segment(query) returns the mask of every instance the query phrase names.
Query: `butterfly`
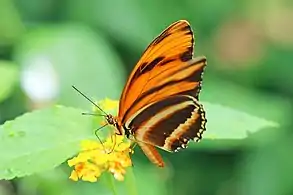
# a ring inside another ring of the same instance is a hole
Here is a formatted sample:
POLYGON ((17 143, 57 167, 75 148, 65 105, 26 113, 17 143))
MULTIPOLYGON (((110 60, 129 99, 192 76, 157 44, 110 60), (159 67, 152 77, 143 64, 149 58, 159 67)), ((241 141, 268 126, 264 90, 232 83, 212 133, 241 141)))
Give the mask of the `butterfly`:
POLYGON ((107 123, 115 127, 117 135, 124 135, 138 144, 150 161, 160 167, 164 167, 164 162, 157 149, 158 148, 171 152, 176 152, 183 148, 186 148, 189 141, 193 140, 197 142, 202 138, 202 134, 206 129, 206 120, 204 108, 199 102, 199 94, 201 89, 202 77, 203 72, 206 65, 206 57, 200 57, 193 58, 194 40, 193 33, 190 24, 185 20, 179 20, 168 27, 157 37, 149 45, 132 71, 127 81, 120 98, 118 116, 107 114, 105 118, 107 123))

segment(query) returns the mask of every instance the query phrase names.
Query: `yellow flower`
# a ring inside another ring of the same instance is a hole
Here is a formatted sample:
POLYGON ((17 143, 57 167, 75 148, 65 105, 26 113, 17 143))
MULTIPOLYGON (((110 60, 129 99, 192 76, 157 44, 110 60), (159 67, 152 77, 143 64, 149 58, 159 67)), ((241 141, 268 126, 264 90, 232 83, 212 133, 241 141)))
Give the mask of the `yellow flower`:
MULTIPOLYGON (((133 152, 131 148, 131 144, 129 140, 127 142, 123 136, 119 136, 114 134, 107 137, 107 138, 102 144, 97 140, 84 140, 81 142, 80 153, 68 161, 68 165, 74 168, 69 178, 74 181, 83 180, 83 181, 96 182, 103 172, 109 172, 113 174, 114 178, 120 181, 124 180, 124 176, 126 172, 126 168, 133 165, 131 161, 130 156, 133 152)), ((108 112, 111 110, 117 110, 119 101, 109 100, 111 99, 106 99, 99 102, 98 104, 101 105, 101 108, 108 112)), ((93 111, 97 111, 95 107, 93 111)))
POLYGON ((86 140, 81 142, 81 152, 75 157, 67 161, 69 166, 74 168, 69 178, 74 181, 76 181, 80 179, 85 181, 94 182, 100 177, 103 172, 107 171, 113 174, 114 178, 120 181, 122 181, 126 172, 125 168, 132 166, 132 163, 129 155, 132 151, 130 147, 132 143, 124 141, 124 137, 116 135, 116 140, 109 136, 105 142, 101 143, 97 141, 90 140, 86 140))
MULTIPOLYGON (((119 105, 119 101, 115 100, 112 100, 108 98, 106 98, 100 101, 96 102, 102 109, 108 112, 112 112, 114 111, 116 112, 119 105)), ((94 105, 93 110, 96 114, 97 111, 99 114, 100 110, 96 107, 94 105)))
POLYGON ((119 101, 108 99, 110 98, 105 98, 105 99, 99 102, 105 110, 110 110, 119 108, 118 107, 119 101))

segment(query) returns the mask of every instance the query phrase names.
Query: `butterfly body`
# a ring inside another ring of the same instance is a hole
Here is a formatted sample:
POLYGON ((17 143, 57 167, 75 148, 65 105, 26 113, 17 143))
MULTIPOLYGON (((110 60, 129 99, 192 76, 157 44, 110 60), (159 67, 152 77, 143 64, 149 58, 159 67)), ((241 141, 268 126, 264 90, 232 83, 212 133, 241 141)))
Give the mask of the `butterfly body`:
POLYGON ((132 137, 138 144, 149 159, 158 166, 163 167, 164 163, 156 148, 157 147, 167 151, 175 152, 182 148, 186 148, 190 140, 198 141, 202 138, 202 134, 205 130, 206 121, 204 108, 199 102, 199 94, 201 87, 202 75, 206 62, 206 57, 200 57, 192 58, 193 54, 193 46, 194 42, 193 33, 188 22, 183 20, 174 23, 164 31, 149 45, 136 65, 130 75, 122 93, 120 100, 118 116, 114 117, 110 115, 106 117, 107 122, 116 128, 119 135, 125 134, 128 138, 132 137))

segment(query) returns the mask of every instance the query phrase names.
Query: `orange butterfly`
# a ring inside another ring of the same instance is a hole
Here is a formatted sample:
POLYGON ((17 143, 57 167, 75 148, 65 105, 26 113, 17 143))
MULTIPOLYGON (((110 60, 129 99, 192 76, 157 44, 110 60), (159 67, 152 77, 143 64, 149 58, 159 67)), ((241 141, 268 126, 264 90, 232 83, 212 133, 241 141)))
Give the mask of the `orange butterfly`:
POLYGON ((157 147, 170 152, 177 151, 182 148, 186 148, 189 140, 199 141, 202 137, 206 123, 205 112, 202 105, 198 102, 203 70, 206 65, 206 58, 202 57, 192 58, 193 54, 193 46, 194 42, 193 33, 188 22, 183 19, 174 23, 161 33, 146 49, 141 58, 132 71, 125 86, 120 99, 119 110, 117 118, 107 113, 106 118, 108 124, 112 125, 117 129, 116 134, 121 135, 125 134, 129 138, 136 141, 150 161, 163 168, 164 163, 156 148, 157 147))

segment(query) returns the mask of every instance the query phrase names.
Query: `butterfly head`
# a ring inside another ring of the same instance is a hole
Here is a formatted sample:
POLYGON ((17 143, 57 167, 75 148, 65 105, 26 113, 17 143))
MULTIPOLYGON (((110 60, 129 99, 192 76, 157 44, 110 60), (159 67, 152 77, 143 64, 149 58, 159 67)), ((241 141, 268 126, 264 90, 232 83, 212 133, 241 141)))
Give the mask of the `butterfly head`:
POLYGON ((106 120, 108 124, 112 125, 116 127, 118 124, 117 120, 116 119, 113 115, 109 114, 108 113, 105 117, 106 120))
POLYGON ((123 132, 120 127, 122 126, 120 125, 119 124, 117 119, 118 118, 110 114, 107 114, 105 117, 105 119, 109 125, 110 125, 114 126, 116 130, 116 134, 119 135, 123 135, 123 132))

